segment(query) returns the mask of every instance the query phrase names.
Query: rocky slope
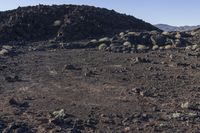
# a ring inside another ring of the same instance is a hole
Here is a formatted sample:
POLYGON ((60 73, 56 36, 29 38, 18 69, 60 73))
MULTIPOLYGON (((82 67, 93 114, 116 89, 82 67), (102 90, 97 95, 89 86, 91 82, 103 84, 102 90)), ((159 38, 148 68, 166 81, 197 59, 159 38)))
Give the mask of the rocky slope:
POLYGON ((0 13, 0 42, 15 41, 33 41, 31 40, 37 41, 46 40, 54 38, 58 40, 72 41, 73 40, 80 40, 90 38, 113 35, 115 33, 126 30, 131 29, 135 31, 148 30, 148 31, 153 30, 160 30, 150 24, 136 18, 132 16, 128 16, 123 14, 120 14, 112 10, 110 10, 88 6, 65 5, 55 6, 57 5, 51 6, 37 5, 39 6, 27 7, 19 8, 15 10, 3 12, 0 13))
POLYGON ((192 36, 188 39, 191 43, 192 42, 196 44, 200 44, 200 28, 196 29, 191 31, 185 32, 191 34, 192 36))
POLYGON ((188 31, 193 30, 199 28, 200 28, 200 25, 194 26, 179 26, 181 27, 177 26, 173 26, 165 24, 158 24, 154 26, 164 31, 188 31))

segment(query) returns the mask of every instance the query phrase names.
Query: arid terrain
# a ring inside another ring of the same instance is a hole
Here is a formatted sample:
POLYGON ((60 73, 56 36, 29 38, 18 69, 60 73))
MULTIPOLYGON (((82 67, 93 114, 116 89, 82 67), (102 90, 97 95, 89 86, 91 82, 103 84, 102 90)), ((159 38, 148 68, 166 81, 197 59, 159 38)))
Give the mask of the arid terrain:
POLYGON ((200 98, 199 89, 199 72, 200 68, 199 59, 199 54, 193 51, 178 50, 158 51, 153 51, 145 53, 137 53, 131 54, 103 52, 96 49, 76 49, 72 50, 62 49, 56 49, 58 50, 27 52, 11 57, 7 56, 1 57, 0 74, 1 85, 0 86, 0 131, 9 132, 25 133, 32 132, 91 132, 178 132, 195 132, 199 130, 200 114, 200 103, 198 102, 200 98), (61 116, 57 117, 51 114, 61 110, 61 116))
POLYGON ((27 7, 5 12, 0 12, 0 122, 0 133, 114 133, 143 133, 164 132, 169 133, 174 132, 183 133, 181 132, 196 133, 200 131, 200 72, 200 49, 199 45, 200 39, 200 29, 184 32, 164 32, 143 21, 130 16, 119 14, 114 11, 86 6, 55 6, 51 7, 42 5, 34 7, 27 7), (107 19, 103 19, 99 26, 94 24, 106 16, 111 16, 118 20, 115 25, 107 19), (84 28, 82 30, 74 29, 76 26, 84 28), (88 16, 92 11, 95 11, 94 16, 88 16), (51 17, 51 22, 47 20, 49 13, 51 17), (59 12, 63 14, 59 16, 54 15, 59 12), (108 26, 113 25, 114 30, 108 26), (87 27, 92 28, 86 32, 87 27), (96 30, 100 32, 97 35, 96 30), (34 19, 30 19, 33 15, 34 19))

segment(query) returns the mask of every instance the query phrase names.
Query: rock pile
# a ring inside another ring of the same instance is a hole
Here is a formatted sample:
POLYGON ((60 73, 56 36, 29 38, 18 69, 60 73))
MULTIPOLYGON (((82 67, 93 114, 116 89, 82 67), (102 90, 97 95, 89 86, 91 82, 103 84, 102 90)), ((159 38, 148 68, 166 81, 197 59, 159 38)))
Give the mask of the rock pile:
POLYGON ((161 33, 156 31, 144 32, 134 32, 126 31, 118 34, 117 34, 111 38, 105 37, 101 39, 97 40, 92 40, 89 42, 90 46, 93 44, 93 46, 98 45, 99 50, 105 50, 115 52, 123 52, 127 53, 134 52, 144 52, 150 50, 167 50, 180 47, 186 47, 191 46, 189 47, 194 47, 194 44, 190 42, 186 39, 182 38, 183 34, 182 36, 183 33, 177 32, 163 32, 161 33))
POLYGON ((0 43, 4 42, 13 41, 42 41, 51 39, 55 38, 56 40, 73 41, 81 40, 89 38, 94 38, 104 36, 110 36, 122 31, 126 30, 131 29, 135 31, 148 30, 146 31, 154 30, 161 31, 155 27, 150 24, 136 18, 132 16, 128 16, 123 14, 120 14, 112 10, 110 10, 88 6, 66 5, 61 5, 59 6, 55 5, 51 6, 37 5, 39 6, 19 7, 18 9, 4 12, 0 12, 0 43))

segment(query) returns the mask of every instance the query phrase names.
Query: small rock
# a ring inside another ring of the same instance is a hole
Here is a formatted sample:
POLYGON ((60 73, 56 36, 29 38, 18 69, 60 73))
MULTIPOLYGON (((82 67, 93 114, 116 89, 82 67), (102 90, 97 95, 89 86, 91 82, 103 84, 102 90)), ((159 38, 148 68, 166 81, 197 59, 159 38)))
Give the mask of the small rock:
POLYGON ((134 64, 139 63, 150 63, 151 61, 145 58, 137 57, 133 60, 134 62, 134 64))
POLYGON ((170 53, 169 57, 171 60, 175 57, 171 54, 170 53))
POLYGON ((6 76, 5 79, 7 82, 18 82, 22 81, 19 77, 19 76, 14 75, 16 76, 11 75, 10 76, 6 76))
POLYGON ((195 50, 199 47, 198 46, 196 43, 195 45, 193 45, 191 49, 194 50, 195 50))
POLYGON ((99 39, 99 43, 105 43, 110 42, 110 38, 106 37, 99 39))
POLYGON ((131 36, 137 36, 139 34, 135 32, 128 32, 127 34, 131 36))
POLYGON ((181 103, 181 108, 186 109, 190 108, 189 107, 189 102, 184 102, 186 103, 181 103))
POLYGON ((159 50, 164 50, 164 48, 165 47, 161 46, 160 45, 159 50))
POLYGON ((177 47, 181 47, 182 45, 182 43, 180 39, 176 39, 175 42, 175 46, 177 47))
POLYGON ((166 65, 168 63, 164 61, 161 62, 162 65, 166 65))
POLYGON ((152 48, 152 50, 158 50, 159 48, 159 46, 158 45, 154 45, 152 48))
POLYGON ((20 123, 14 122, 10 124, 3 132, 4 133, 33 133, 33 130, 32 132, 31 127, 24 123, 20 123))
POLYGON ((91 42, 89 43, 95 43, 99 42, 95 39, 93 39, 89 41, 91 42))
POLYGON ((172 116, 173 118, 177 118, 181 117, 181 113, 175 112, 177 113, 173 113, 172 116))
POLYGON ((118 34, 120 35, 118 36, 123 37, 125 35, 124 32, 122 32, 118 34))
POLYGON ((141 92, 141 88, 135 87, 137 88, 134 88, 130 91, 137 94, 139 94, 141 92))
POLYGON ((130 42, 127 41, 123 43, 123 46, 131 48, 130 47, 132 46, 130 42))
POLYGON ((163 48, 166 50, 172 49, 172 46, 171 45, 167 45, 163 48))
POLYGON ((26 108, 29 107, 29 106, 28 102, 24 102, 16 100, 15 98, 12 98, 9 100, 9 104, 13 106, 22 107, 26 108))
POLYGON ((192 46, 187 46, 186 45, 185 50, 191 50, 192 48, 192 46))
POLYGON ((69 65, 64 65, 64 66, 63 70, 67 70, 65 69, 70 70, 76 70, 75 66, 71 64, 67 64, 69 65))
POLYGON ((131 128, 129 127, 125 127, 124 130, 125 133, 128 132, 130 132, 131 128))
POLYGON ((93 75, 95 75, 95 73, 93 71, 89 70, 83 74, 85 75, 83 76, 89 77, 93 75))
POLYGON ((177 32, 175 36, 175 38, 180 39, 181 37, 181 36, 180 32, 177 32))
POLYGON ((1 49, 3 50, 0 50, 0 56, 3 56, 8 54, 9 52, 9 51, 5 49, 1 49))
POLYGON ((8 50, 12 50, 14 48, 11 46, 7 45, 3 45, 2 48, 8 50))
POLYGON ((142 51, 147 50, 147 47, 144 45, 137 45, 137 50, 142 51))
POLYGON ((163 34, 161 35, 169 36, 171 34, 169 32, 165 31, 161 33, 163 34))

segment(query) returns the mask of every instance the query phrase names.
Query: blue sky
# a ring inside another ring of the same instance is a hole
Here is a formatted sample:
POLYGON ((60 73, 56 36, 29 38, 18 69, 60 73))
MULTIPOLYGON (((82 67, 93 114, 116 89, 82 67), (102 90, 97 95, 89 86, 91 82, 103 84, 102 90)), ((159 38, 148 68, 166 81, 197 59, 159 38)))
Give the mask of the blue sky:
POLYGON ((40 4, 50 4, 48 5, 55 4, 80 4, 91 5, 100 7, 104 7, 109 9, 113 9, 119 12, 129 14, 141 19, 142 19, 153 24, 162 23, 173 25, 200 25, 200 16, 195 16, 200 13, 200 0, 1 0, 0 3, 0 9, 1 11, 6 10, 17 8, 19 6, 35 5, 40 4))

